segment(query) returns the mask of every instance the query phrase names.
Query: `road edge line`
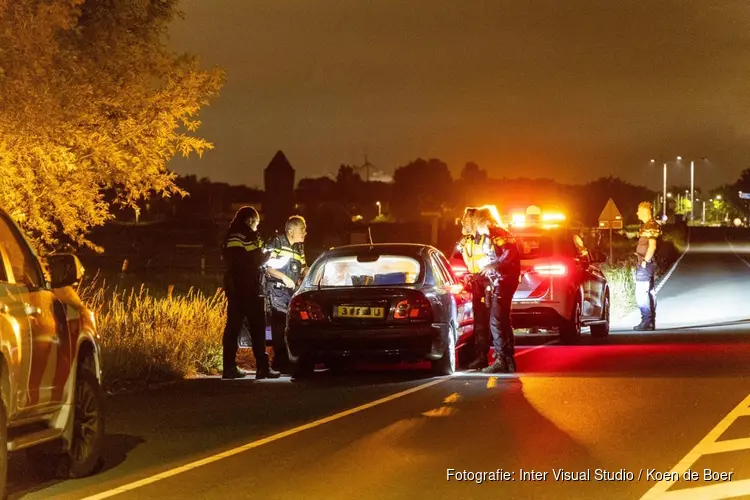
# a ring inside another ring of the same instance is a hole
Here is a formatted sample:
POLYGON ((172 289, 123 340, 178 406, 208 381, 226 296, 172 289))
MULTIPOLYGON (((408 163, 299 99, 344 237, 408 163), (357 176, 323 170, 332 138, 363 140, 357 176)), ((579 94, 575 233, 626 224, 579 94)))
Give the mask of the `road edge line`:
POLYGON ((660 280, 653 293, 657 296, 662 287, 663 287, 674 272, 681 261, 690 250, 691 238, 691 230, 688 226, 687 245, 684 251, 677 260, 672 266, 665 276, 660 280))
POLYGON ((743 263, 750 268, 750 263, 738 254, 732 242, 727 238, 725 238, 729 245, 734 255, 743 263))
POLYGON ((190 463, 99 493, 85 497, 81 500, 100 500, 137 489, 197 468, 244 452, 298 433, 308 430, 403 397, 445 382, 455 377, 459 372, 452 375, 440 378, 423 384, 335 414, 272 435, 190 463))

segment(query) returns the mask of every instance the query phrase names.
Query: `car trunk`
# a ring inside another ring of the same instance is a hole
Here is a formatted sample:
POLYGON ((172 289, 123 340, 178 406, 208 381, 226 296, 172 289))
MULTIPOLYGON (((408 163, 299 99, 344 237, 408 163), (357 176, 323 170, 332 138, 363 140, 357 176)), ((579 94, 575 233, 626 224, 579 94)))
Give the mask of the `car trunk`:
POLYGON ((326 319, 316 324, 325 323, 333 327, 356 328, 381 327, 388 325, 403 325, 417 321, 409 318, 403 319, 394 319, 394 313, 397 305, 405 301, 413 302, 426 300, 424 295, 418 288, 394 287, 367 287, 322 288, 308 291, 299 295, 300 300, 309 301, 319 305, 326 319))

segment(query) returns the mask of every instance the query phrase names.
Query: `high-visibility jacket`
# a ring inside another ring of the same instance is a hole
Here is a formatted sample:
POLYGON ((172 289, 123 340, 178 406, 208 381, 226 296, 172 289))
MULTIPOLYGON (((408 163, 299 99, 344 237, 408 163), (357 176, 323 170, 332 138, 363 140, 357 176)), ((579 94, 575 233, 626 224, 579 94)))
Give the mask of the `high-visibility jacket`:
MULTIPOLYGON (((306 265, 304 249, 303 245, 299 243, 292 245, 285 234, 280 234, 271 239, 265 247, 265 251, 268 256, 266 267, 274 269, 285 275, 297 284, 306 265)), ((294 290, 288 288, 273 276, 267 275, 266 292, 272 307, 279 311, 286 312, 289 302, 294 290)))
POLYGON ((473 236, 465 236, 458 242, 458 247, 467 269, 469 273, 476 274, 480 272, 489 261, 489 253, 491 249, 491 244, 490 237, 486 235, 477 235, 473 236))
POLYGON ((262 267, 265 256, 263 252, 263 243, 257 232, 246 226, 242 226, 228 233, 223 244, 223 254, 227 267, 224 282, 226 290, 248 296, 247 298, 256 297, 263 294, 261 283, 262 267))

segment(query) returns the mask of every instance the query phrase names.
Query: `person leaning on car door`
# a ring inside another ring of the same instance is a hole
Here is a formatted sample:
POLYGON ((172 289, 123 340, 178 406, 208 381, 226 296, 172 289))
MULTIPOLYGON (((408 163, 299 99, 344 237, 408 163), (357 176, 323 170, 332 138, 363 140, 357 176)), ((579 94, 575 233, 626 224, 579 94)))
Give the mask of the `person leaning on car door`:
POLYGON ((475 358, 469 365, 469 369, 482 369, 488 365, 489 338, 489 323, 488 306, 485 302, 485 294, 489 281, 480 272, 484 263, 490 243, 488 237, 477 234, 474 224, 474 218, 477 208, 467 206, 461 219, 462 237, 459 241, 457 247, 460 252, 468 272, 464 278, 466 285, 471 291, 473 298, 474 328, 475 344, 475 358))
POLYGON ((286 318, 291 297, 308 270, 303 245, 307 231, 305 219, 297 214, 289 218, 285 225, 285 232, 272 238, 266 246, 265 250, 268 255, 266 266, 267 273, 266 292, 271 311, 271 320, 272 342, 274 353, 272 368, 287 374, 291 372, 284 334, 286 326, 286 318))
POLYGON ((256 379, 278 378, 281 374, 270 369, 267 355, 265 351, 265 315, 261 283, 262 267, 264 258, 263 245, 257 231, 260 218, 258 213, 254 208, 247 206, 239 209, 231 222, 223 243, 223 256, 226 263, 226 271, 224 279, 224 286, 227 299, 227 321, 223 337, 223 379, 236 379, 245 377, 246 373, 237 367, 236 360, 239 338, 245 318, 248 320, 253 352, 256 360, 256 379))
POLYGON ((489 210, 482 207, 474 215, 474 226, 478 234, 488 236, 490 243, 487 257, 481 272, 490 282, 490 291, 488 301, 490 330, 492 335, 495 360, 493 364, 483 369, 482 373, 511 373, 516 371, 514 343, 514 334, 511 322, 512 299, 519 285, 521 266, 520 252, 514 235, 502 227, 489 210))

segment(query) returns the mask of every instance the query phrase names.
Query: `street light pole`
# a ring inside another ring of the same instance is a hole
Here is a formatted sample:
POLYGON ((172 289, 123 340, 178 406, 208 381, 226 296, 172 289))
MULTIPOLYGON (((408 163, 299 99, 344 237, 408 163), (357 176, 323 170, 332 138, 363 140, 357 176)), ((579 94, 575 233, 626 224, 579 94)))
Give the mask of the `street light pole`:
POLYGON ((667 165, 666 161, 663 165, 663 194, 664 198, 663 211, 663 222, 666 222, 667 218, 667 211, 666 207, 667 203, 666 201, 667 197, 667 165))
POLYGON ((702 225, 705 225, 705 218, 706 204, 705 200, 703 200, 702 205, 702 225))
POLYGON ((691 180, 690 197, 691 206, 690 213, 690 221, 692 222, 694 219, 694 161, 691 160, 690 169, 691 180))

